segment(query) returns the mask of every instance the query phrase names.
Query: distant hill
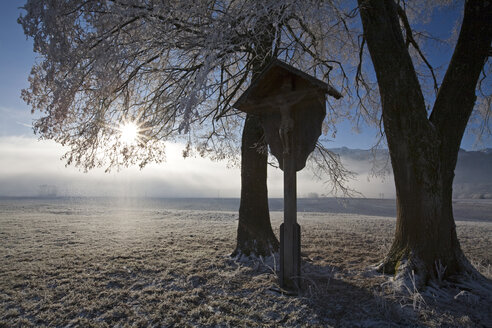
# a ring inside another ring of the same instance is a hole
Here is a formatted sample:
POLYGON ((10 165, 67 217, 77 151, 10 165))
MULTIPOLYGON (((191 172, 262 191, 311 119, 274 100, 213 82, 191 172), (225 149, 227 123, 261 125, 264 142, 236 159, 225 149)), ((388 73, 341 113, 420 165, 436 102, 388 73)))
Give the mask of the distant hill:
POLYGON ((481 150, 479 151, 486 154, 492 154, 492 148, 485 148, 481 150))
MULTIPOLYGON (((455 175, 453 191, 453 197, 459 199, 492 199, 492 148, 487 148, 477 151, 467 151, 460 148, 455 175)), ((375 162, 376 172, 384 172, 392 174, 391 167, 389 160, 388 150, 384 149, 379 149, 375 151, 367 150, 343 148, 330 149, 342 157, 342 161, 351 169, 360 174, 366 174, 370 175, 373 166, 371 163, 375 162)))
POLYGON ((492 149, 490 148, 478 151, 470 151, 460 150, 457 165, 455 172, 454 188, 454 198, 481 198, 492 199, 492 149))

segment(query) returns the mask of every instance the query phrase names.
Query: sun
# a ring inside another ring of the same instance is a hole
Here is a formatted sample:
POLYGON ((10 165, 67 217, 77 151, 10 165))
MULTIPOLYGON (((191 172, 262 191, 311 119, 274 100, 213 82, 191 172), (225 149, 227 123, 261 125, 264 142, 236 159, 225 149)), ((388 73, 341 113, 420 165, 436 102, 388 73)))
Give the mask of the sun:
POLYGON ((120 135, 120 140, 124 143, 128 145, 134 144, 138 142, 140 130, 138 125, 134 122, 129 121, 131 122, 125 122, 121 124, 120 125, 118 131, 119 129, 120 135))

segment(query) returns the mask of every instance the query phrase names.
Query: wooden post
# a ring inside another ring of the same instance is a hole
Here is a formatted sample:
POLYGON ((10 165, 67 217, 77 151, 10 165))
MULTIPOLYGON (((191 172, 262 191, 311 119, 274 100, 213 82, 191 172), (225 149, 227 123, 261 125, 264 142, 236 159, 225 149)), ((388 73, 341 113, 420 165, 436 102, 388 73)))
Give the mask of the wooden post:
MULTIPOLYGON (((297 223, 296 167, 295 148, 292 131, 288 128, 282 131, 282 127, 279 132, 282 137, 284 145, 283 161, 284 181, 284 221, 280 227, 280 287, 290 290, 296 290, 300 289, 300 227, 297 223)), ((291 115, 284 111, 283 115, 291 115)))
MULTIPOLYGON (((338 99, 343 96, 327 83, 317 79, 275 58, 257 77, 236 102, 233 107, 252 115, 258 115, 261 119, 266 141, 272 154, 277 158, 280 167, 284 172, 284 222, 280 228, 280 286, 291 291, 296 291, 301 288, 300 227, 297 223, 296 172, 304 168, 309 154, 315 149, 316 143, 322 131, 322 123, 326 113, 326 93, 338 99)), ((217 119, 223 115, 225 110, 217 119)))

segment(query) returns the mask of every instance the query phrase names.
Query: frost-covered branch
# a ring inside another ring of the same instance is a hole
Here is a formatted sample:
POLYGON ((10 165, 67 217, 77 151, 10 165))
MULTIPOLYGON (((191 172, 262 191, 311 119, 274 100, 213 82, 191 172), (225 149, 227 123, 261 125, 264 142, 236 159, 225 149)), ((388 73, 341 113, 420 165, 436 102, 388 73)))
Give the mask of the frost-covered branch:
POLYGON ((404 9, 398 4, 398 14, 405 30, 406 41, 407 47, 411 44, 419 54, 420 58, 424 61, 430 72, 433 80, 435 93, 437 94, 439 88, 436 77, 434 73, 434 70, 432 66, 429 62, 416 41, 413 36, 413 31, 410 25, 408 18, 404 9))
POLYGON ((347 186, 350 180, 355 177, 355 173, 349 170, 342 164, 340 156, 327 148, 322 143, 317 142, 315 149, 309 159, 309 168, 317 179, 323 181, 328 187, 330 193, 336 196, 340 195, 344 197, 352 197, 362 194, 347 186))

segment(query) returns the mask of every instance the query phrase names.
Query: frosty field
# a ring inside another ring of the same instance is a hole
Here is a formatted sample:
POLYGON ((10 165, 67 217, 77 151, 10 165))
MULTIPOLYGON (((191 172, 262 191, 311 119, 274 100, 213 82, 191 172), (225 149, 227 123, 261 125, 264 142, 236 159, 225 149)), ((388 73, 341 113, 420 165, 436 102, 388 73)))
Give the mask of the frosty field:
MULTIPOLYGON (((394 230, 394 200, 351 200, 344 206, 328 199, 300 200, 298 218, 302 228, 303 293, 297 296, 284 295, 278 288, 276 273, 277 258, 236 260, 229 257, 235 245, 238 200, 217 199, 201 200, 31 199, 0 199, 0 327, 189 327, 396 327, 403 326, 492 327, 492 296, 486 293, 475 293, 461 287, 449 286, 444 293, 432 287, 420 292, 396 293, 388 289, 390 277, 375 273, 372 268, 389 248, 394 230)), ((492 202, 485 200, 460 200, 455 203, 458 233, 464 252, 480 272, 488 278, 492 279, 492 202)), ((271 203, 272 222, 276 235, 282 218, 281 204, 274 199, 271 203)))

